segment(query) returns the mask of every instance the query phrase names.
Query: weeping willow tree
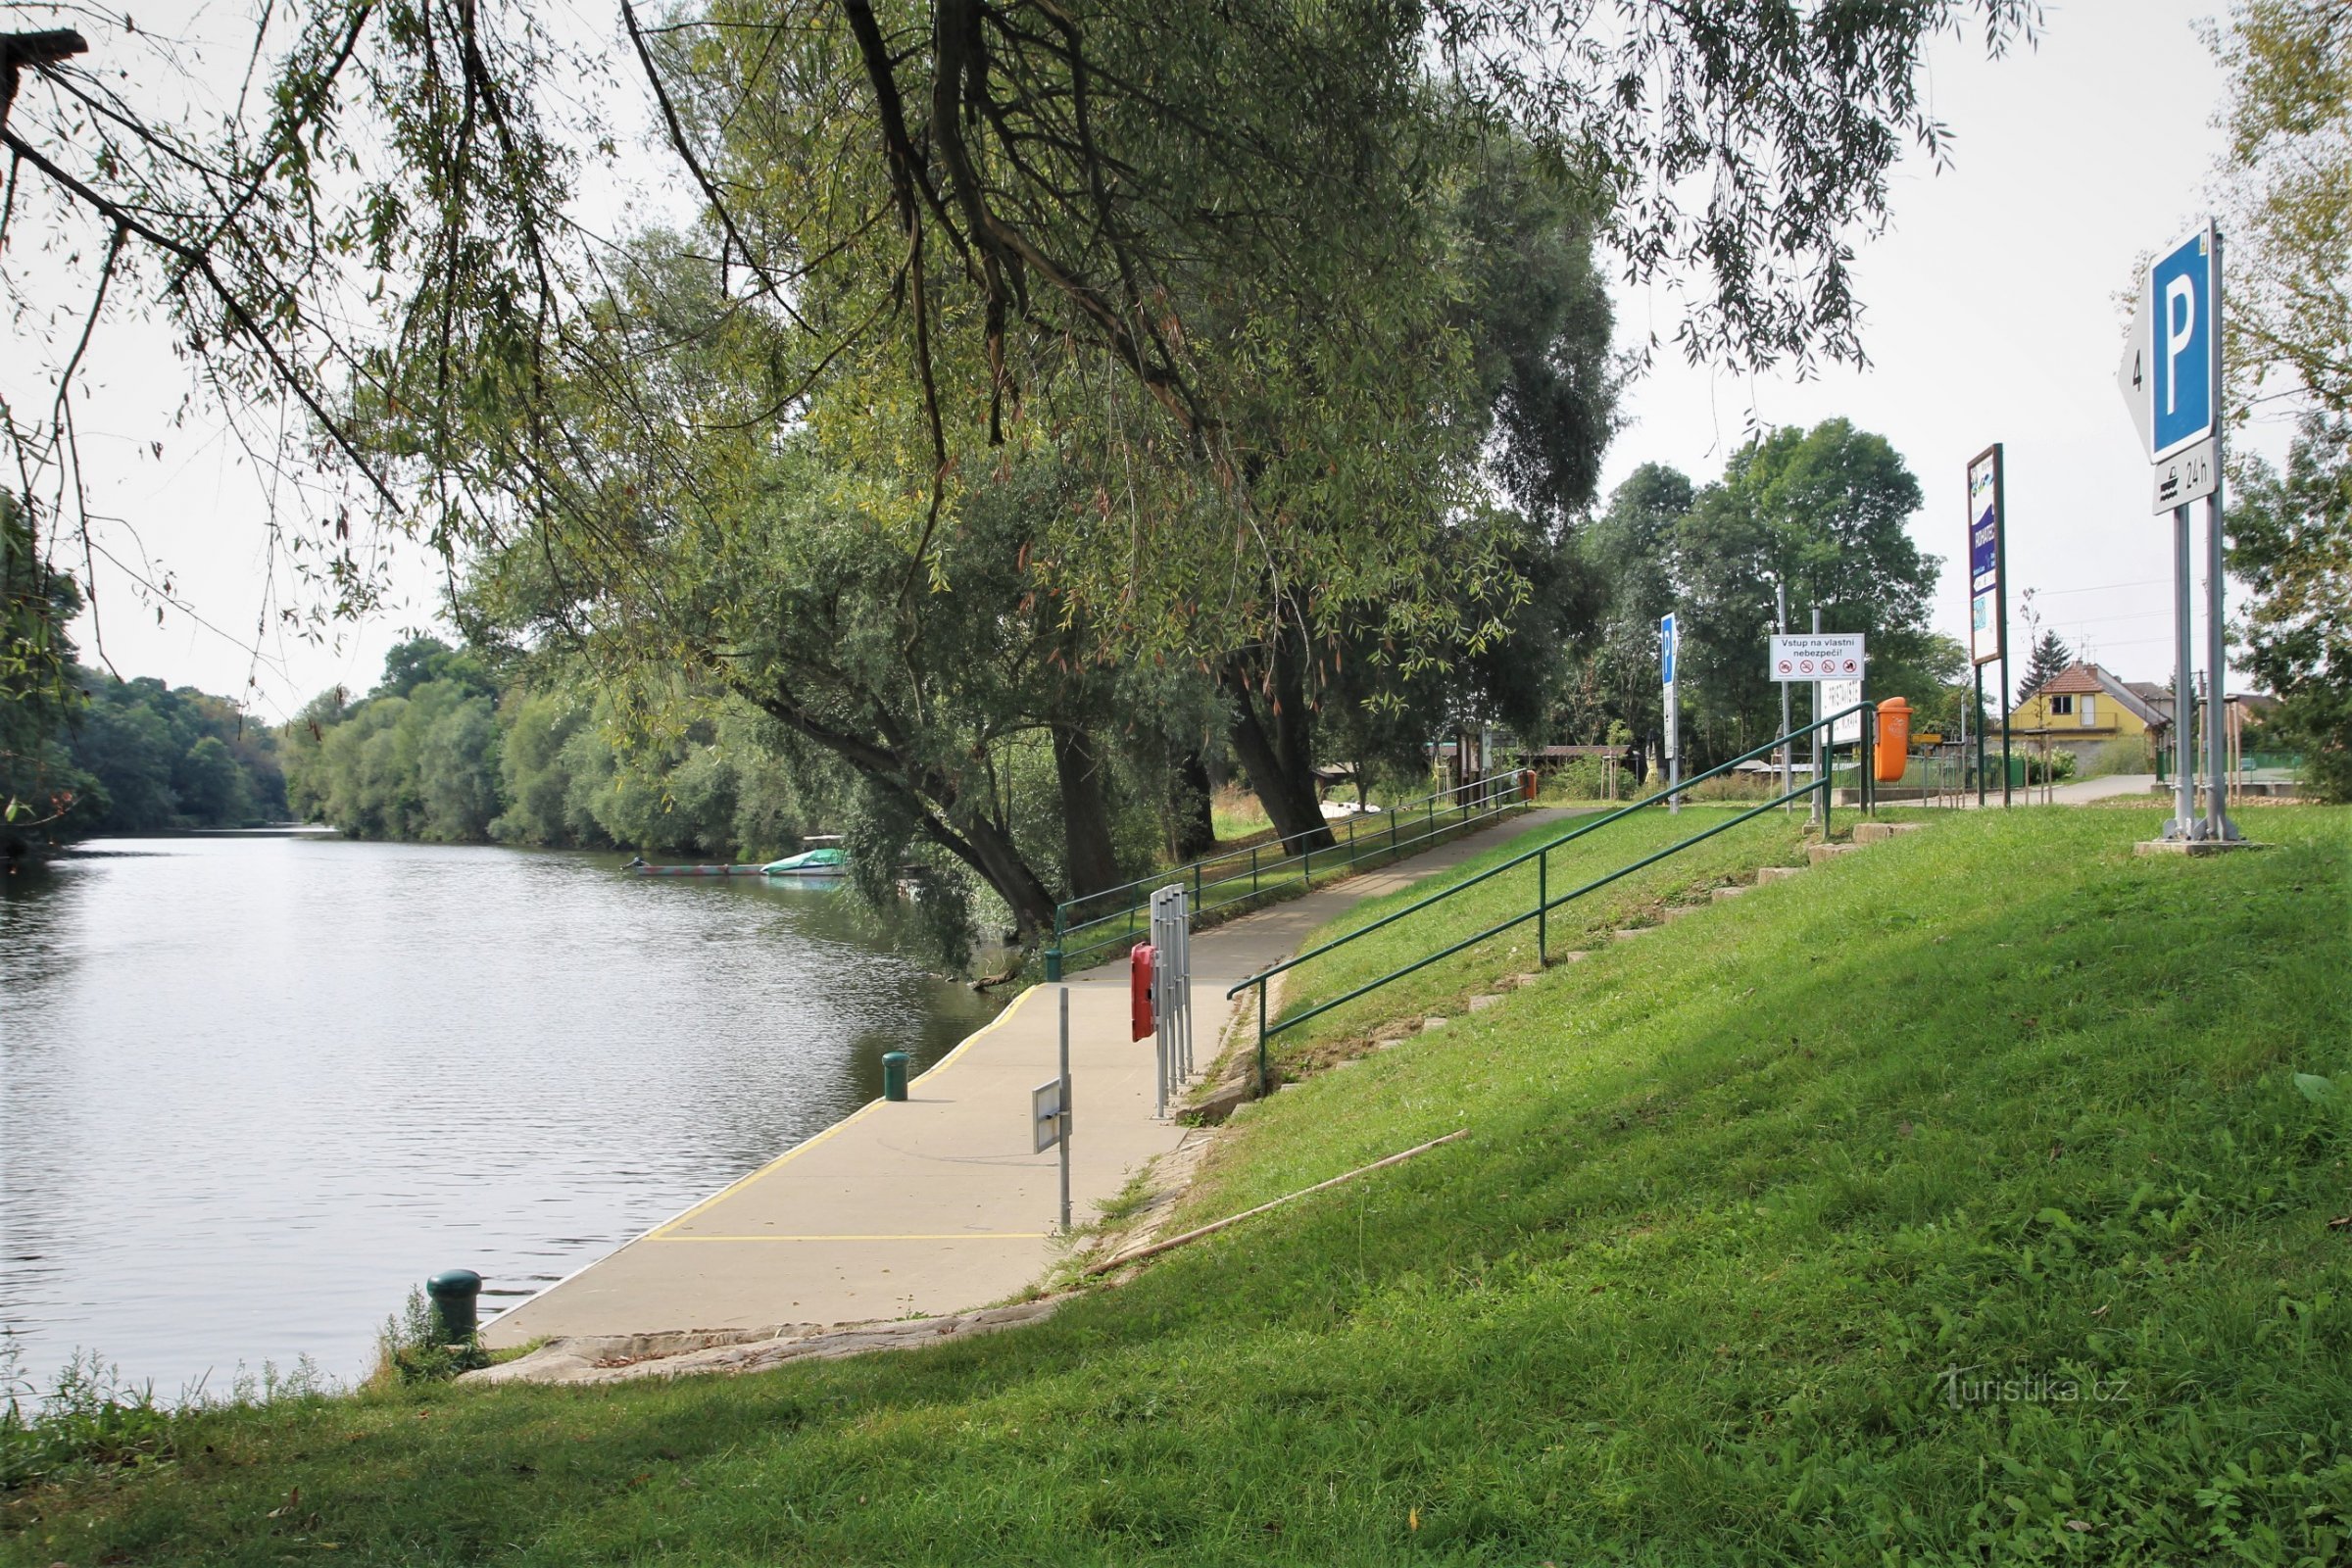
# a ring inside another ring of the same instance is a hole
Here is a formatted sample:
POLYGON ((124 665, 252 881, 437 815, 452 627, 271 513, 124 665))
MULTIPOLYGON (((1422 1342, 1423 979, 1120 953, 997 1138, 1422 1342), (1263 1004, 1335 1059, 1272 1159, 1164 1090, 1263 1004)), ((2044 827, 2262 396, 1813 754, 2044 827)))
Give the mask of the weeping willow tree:
MULTIPOLYGON (((300 463, 343 489, 285 541, 346 613, 369 604, 368 528, 400 527, 456 556, 536 561, 545 618, 635 657, 695 661, 865 774, 973 861, 987 794, 920 758, 986 772, 991 752, 938 700, 945 612, 1012 641, 1090 693, 1137 671, 1184 670, 1224 694, 1239 753, 1285 831, 1319 831, 1299 789, 1317 695, 1348 640, 1411 668, 1494 637, 1523 591, 1504 542, 1481 539, 1499 396, 1481 367, 1478 230, 1458 220, 1483 148, 1522 145, 1635 277, 1687 282, 1681 349, 1747 365, 1858 355, 1847 247, 1885 216, 1887 172, 1908 143, 1942 148, 1916 85, 1928 38, 1973 24, 1995 53, 2034 24, 2032 0, 1922 0, 1914 5, 1388 3, 797 0, 616 11, 612 50, 580 38, 532 4, 313 2, 261 14, 246 92, 220 113, 162 122, 110 76, 134 35, 9 46, 7 227, 42 229, 96 324, 124 299, 172 318, 205 385, 263 438, 280 409, 300 463), (861 643, 899 660, 858 678, 923 738, 874 749, 885 708, 846 731, 824 686, 760 656, 806 608, 766 590, 825 552, 858 570, 861 643), (697 212, 658 285, 644 242, 585 231, 573 193, 612 133, 594 110, 598 89, 643 93, 665 164, 697 212), (1025 498, 1011 529, 977 524, 1005 485, 1025 498)), ((65 334, 38 406, 12 395, 8 428, 45 550, 75 527, 74 372, 88 334, 65 334)), ((1017 875, 982 872, 1036 919, 1017 875)))

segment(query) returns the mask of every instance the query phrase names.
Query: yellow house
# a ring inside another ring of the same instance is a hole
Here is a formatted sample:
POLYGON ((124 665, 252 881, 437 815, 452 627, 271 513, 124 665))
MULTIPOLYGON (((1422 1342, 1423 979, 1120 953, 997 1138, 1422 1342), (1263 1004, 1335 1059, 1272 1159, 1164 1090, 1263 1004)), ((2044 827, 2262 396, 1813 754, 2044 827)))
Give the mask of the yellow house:
POLYGON ((2169 718, 2132 688, 2094 663, 2076 662, 2034 690, 2010 712, 2011 740, 2036 750, 2043 745, 2077 754, 2079 773, 2152 765, 2151 730, 2161 731, 2169 718))

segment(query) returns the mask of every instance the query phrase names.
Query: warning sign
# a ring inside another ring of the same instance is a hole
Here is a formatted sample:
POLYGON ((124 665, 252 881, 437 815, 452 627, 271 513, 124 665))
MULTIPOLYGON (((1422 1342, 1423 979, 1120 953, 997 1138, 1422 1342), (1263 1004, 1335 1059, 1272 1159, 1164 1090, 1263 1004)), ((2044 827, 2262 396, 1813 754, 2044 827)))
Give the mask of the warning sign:
POLYGON ((1864 634, 1784 634, 1771 637, 1770 678, 1786 681, 1859 680, 1866 663, 1864 634))

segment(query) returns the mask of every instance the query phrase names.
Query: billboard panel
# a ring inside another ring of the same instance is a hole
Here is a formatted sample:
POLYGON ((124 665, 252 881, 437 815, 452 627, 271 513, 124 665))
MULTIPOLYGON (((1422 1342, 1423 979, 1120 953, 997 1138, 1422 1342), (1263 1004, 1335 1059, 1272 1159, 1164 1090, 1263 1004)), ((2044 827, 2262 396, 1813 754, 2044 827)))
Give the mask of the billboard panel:
POLYGON ((2004 561, 2003 540, 2001 447, 1997 443, 1970 463, 1968 469, 1969 563, 1971 605, 1971 655, 1977 666, 2003 658, 2004 617, 2000 576, 2004 561))

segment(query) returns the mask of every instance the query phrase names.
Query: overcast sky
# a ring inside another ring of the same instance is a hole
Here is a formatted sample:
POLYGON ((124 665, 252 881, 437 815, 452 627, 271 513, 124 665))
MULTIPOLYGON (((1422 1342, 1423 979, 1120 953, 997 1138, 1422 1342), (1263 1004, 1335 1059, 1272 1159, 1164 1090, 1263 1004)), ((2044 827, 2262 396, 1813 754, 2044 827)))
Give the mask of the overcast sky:
MULTIPOLYGON (((2219 8, 2210 0, 2086 0, 2052 6, 2039 47, 1988 63, 1974 44, 1946 40, 1933 54, 1932 106, 1954 133, 1953 167, 1936 173, 1916 158, 1896 175, 1891 229, 1862 251, 1856 270, 1870 368, 1832 370, 1809 382, 1729 375, 1681 364, 1670 345, 1676 307, 1666 289, 1619 287, 1620 339, 1631 345, 1654 329, 1669 344, 1628 397, 1629 423, 1608 456, 1606 485, 1650 461, 1712 479, 1750 424, 1807 424, 1838 415, 1887 437, 1919 477, 1927 500, 1911 528, 1923 549, 1945 560, 1934 621, 1965 641, 1964 465, 1992 441, 2005 443, 2013 612, 2028 587, 2046 625, 2128 679, 2170 679, 2170 521, 2148 514, 2148 471, 2113 380, 2124 326, 2115 299, 2132 282, 2133 262, 2198 222, 2221 137, 2214 124, 2222 78, 2191 24, 2219 8)), ((85 449, 110 462, 92 507, 124 519, 99 534, 109 552, 168 571, 192 612, 141 604, 122 570, 97 562, 105 650, 116 669, 248 698, 259 716, 275 721, 329 685, 369 686, 391 642, 433 620, 438 566, 410 553, 396 606, 320 647, 270 630, 253 650, 272 578, 258 479, 221 431, 171 423, 185 378, 150 336, 120 323, 95 360, 85 449), (167 443, 160 462, 143 450, 158 433, 167 443)), ((2250 438, 2274 459, 2284 450, 2285 430, 2274 420, 2250 438)), ((276 598, 301 592, 279 565, 276 598)), ((97 639, 86 618, 76 631, 89 656, 97 639)))

